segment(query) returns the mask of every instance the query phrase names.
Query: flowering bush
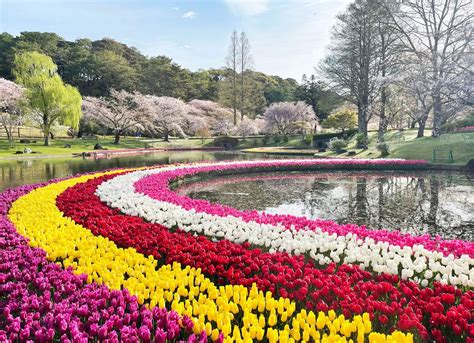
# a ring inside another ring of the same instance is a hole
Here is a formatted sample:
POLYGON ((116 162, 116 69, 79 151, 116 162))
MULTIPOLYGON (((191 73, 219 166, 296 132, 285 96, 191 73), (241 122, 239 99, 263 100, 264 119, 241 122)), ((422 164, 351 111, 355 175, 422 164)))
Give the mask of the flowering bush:
POLYGON ((474 126, 467 126, 463 127, 455 129, 456 132, 474 132, 474 126))
MULTIPOLYGON (((473 316, 474 296, 472 289, 472 243, 406 235, 394 232, 376 232, 352 225, 340 226, 332 222, 289 216, 273 216, 252 211, 242 211, 181 196, 169 189, 169 183, 179 178, 205 173, 239 173, 251 170, 284 169, 325 169, 330 162, 310 160, 286 160, 258 162, 211 163, 162 167, 147 170, 119 171, 81 176, 28 190, 4 206, 12 228, 29 240, 30 249, 22 237, 23 248, 43 253, 43 263, 82 282, 71 289, 101 289, 83 301, 71 295, 66 302, 61 294, 69 294, 68 282, 58 276, 53 282, 52 297, 66 313, 66 321, 81 315, 75 312, 70 316, 67 309, 83 303, 96 314, 85 314, 96 319, 103 335, 86 320, 78 320, 75 333, 84 337, 127 339, 113 314, 118 314, 132 340, 188 339, 193 340, 266 340, 271 341, 348 340, 373 342, 427 340, 470 340, 474 338, 473 316), (121 315, 122 307, 131 317, 121 315)), ((421 163, 395 160, 345 162, 331 161, 341 167, 415 167, 421 163)), ((3 313, 0 323, 17 318, 29 318, 34 309, 26 307, 23 314, 3 313)), ((16 339, 26 322, 0 332, 16 339)), ((72 338, 72 329, 62 334, 61 327, 53 326, 54 337, 72 338)), ((12 254, 1 266, 6 270, 21 260, 12 254)), ((28 285, 20 296, 6 296, 7 301, 16 302, 28 292, 37 293, 28 285)), ((22 280, 14 273, 9 284, 21 289, 22 280)), ((31 272, 42 273, 42 268, 32 267, 31 272)), ((11 270, 24 270, 23 263, 11 270)), ((32 257, 27 262, 38 265, 32 257)))

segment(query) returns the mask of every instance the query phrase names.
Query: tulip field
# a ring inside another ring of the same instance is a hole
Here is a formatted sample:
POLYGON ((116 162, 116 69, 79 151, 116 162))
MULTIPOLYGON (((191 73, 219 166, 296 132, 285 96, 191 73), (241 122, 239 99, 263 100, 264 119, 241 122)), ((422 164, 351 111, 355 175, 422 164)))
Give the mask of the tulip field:
POLYGON ((0 341, 79 342, 98 341, 157 342, 178 341, 201 342, 253 342, 474 342, 474 242, 408 234, 289 215, 277 215, 237 209, 185 196, 174 191, 181 182, 192 178, 265 171, 356 169, 417 169, 426 167, 426 162, 393 159, 373 160, 288 159, 281 160, 244 161, 165 165, 145 168, 113 170, 77 176, 8 190, 0 195, 0 341))

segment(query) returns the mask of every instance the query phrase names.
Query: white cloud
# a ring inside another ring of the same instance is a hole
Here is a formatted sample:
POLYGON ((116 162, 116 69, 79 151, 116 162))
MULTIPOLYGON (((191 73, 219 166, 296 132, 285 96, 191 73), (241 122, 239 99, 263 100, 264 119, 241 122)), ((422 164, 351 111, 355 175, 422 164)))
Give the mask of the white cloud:
POLYGON ((196 17, 196 13, 193 11, 189 11, 185 13, 182 16, 182 18, 187 19, 192 19, 196 17))
POLYGON ((179 7, 172 7, 172 10, 177 11, 181 10, 180 9, 179 7))
POLYGON ((267 11, 269 2, 268 0, 224 0, 226 4, 235 15, 244 16, 255 16, 267 11))

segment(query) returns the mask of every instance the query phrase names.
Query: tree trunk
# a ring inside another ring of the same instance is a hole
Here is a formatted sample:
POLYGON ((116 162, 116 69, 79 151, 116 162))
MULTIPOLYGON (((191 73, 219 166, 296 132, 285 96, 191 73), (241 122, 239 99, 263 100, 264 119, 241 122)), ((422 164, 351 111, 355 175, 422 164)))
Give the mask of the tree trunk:
POLYGON ((168 130, 165 130, 164 135, 164 141, 169 142, 169 134, 168 130))
POLYGON ((378 142, 382 142, 384 139, 384 134, 387 128, 387 124, 386 111, 385 111, 387 99, 386 92, 386 88, 384 85, 381 90, 381 104, 380 117, 378 131, 378 142))
POLYGON ((244 72, 243 67, 242 65, 241 80, 241 97, 240 95, 241 101, 241 121, 243 121, 244 117, 244 72))
POLYGON ((365 135, 367 138, 367 119, 366 121, 367 115, 367 107, 363 105, 360 105, 358 109, 358 127, 359 133, 361 133, 365 135))
POLYGON ((115 134, 114 144, 117 145, 119 144, 120 140, 120 131, 116 131, 115 134))
MULTIPOLYGON (((368 140, 367 123, 367 119, 366 121, 367 115, 367 107, 365 106, 359 106, 358 113, 358 129, 359 133, 362 133, 366 139, 366 141, 368 140)), ((365 145, 358 147, 363 149, 367 149, 367 144, 363 144, 365 145)))
POLYGON ((236 79, 236 71, 234 66, 233 79, 233 103, 234 121, 234 125, 237 125, 237 102, 236 104, 237 98, 236 79))
POLYGON ((9 147, 11 148, 13 145, 13 132, 11 132, 11 130, 6 126, 4 127, 6 132, 8 143, 9 141, 9 147))
POLYGON ((424 132, 426 124, 426 122, 427 118, 423 118, 418 121, 418 130, 417 137, 415 138, 420 138, 424 137, 424 132))
POLYGON ((48 133, 45 129, 44 134, 44 146, 49 146, 49 136, 50 138, 49 131, 48 133))
POLYGON ((42 124, 44 135, 44 146, 49 146, 49 139, 51 123, 49 121, 49 116, 47 112, 45 111, 43 114, 43 124, 42 124))
POLYGON ((441 134, 442 116, 442 112, 441 97, 439 93, 436 93, 433 97, 433 116, 432 137, 439 137, 441 134))

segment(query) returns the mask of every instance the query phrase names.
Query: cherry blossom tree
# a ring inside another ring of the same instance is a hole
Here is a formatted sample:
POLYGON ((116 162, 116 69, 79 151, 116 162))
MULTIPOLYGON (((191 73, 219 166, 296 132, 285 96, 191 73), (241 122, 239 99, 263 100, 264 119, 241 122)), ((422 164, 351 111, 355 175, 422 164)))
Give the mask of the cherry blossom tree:
POLYGON ((230 122, 226 120, 220 120, 213 126, 212 133, 216 135, 222 135, 226 136, 228 135, 235 130, 235 127, 232 122, 230 122))
POLYGON ((10 146, 13 144, 13 129, 17 126, 22 124, 23 119, 22 112, 20 109, 20 102, 23 98, 24 89, 15 83, 0 77, 0 124, 5 130, 10 146))
POLYGON ((151 135, 161 135, 165 141, 169 141, 169 135, 174 134, 184 137, 185 133, 183 127, 189 122, 187 117, 189 110, 188 106, 181 100, 171 97, 159 97, 151 95, 142 95, 140 98, 140 111, 143 111, 147 117, 145 124, 145 128, 151 135))
POLYGON ((258 131, 254 121, 253 120, 246 117, 245 117, 240 121, 235 128, 234 133, 236 134, 244 137, 257 134, 258 131))
POLYGON ((316 121, 315 113, 311 106, 301 101, 295 103, 287 102, 272 103, 266 110, 263 117, 266 123, 267 132, 275 132, 285 136, 306 130, 310 128, 314 127, 316 121))
POLYGON ((201 140, 203 144, 205 138, 210 136, 210 130, 208 124, 208 123, 204 118, 200 117, 193 117, 190 126, 190 130, 194 136, 198 136, 201 137, 201 140))
POLYGON ((201 117, 206 121, 209 128, 210 132, 216 135, 226 135, 230 133, 234 128, 233 121, 233 114, 232 110, 228 108, 223 106, 216 102, 205 100, 193 100, 188 103, 189 107, 189 115, 193 117, 201 117))
POLYGON ((141 109, 142 103, 139 102, 144 97, 138 93, 130 93, 123 90, 119 91, 111 89, 109 98, 102 98, 88 97, 84 98, 82 106, 85 116, 104 126, 113 130, 115 137, 114 144, 119 144, 121 135, 134 128, 143 128, 142 122, 146 119, 141 109))

